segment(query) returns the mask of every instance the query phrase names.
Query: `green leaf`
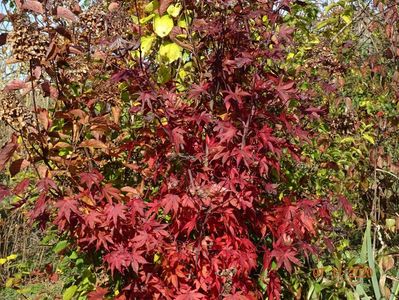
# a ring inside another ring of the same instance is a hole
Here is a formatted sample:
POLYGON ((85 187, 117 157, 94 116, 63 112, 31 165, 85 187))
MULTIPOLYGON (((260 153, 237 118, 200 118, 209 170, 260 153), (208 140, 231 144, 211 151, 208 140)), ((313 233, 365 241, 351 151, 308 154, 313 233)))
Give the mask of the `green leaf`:
POLYGON ((53 249, 54 252, 57 253, 61 252, 63 250, 68 246, 69 242, 65 240, 61 240, 63 241, 58 242, 54 248, 53 249))
POLYGON ((141 37, 141 50, 144 56, 150 52, 152 45, 156 38, 155 36, 145 36, 141 37))
POLYGON ((78 254, 75 252, 77 251, 73 251, 69 257, 71 260, 74 260, 78 258, 78 254))
POLYGON ((63 300, 71 300, 75 294, 77 290, 78 287, 75 285, 73 285, 68 288, 67 288, 63 294, 63 300))
POLYGON ((178 45, 175 43, 170 43, 161 45, 159 50, 159 54, 162 60, 168 62, 166 63, 171 63, 181 58, 182 54, 182 48, 178 45))
POLYGON ((182 5, 178 3, 178 4, 173 5, 173 4, 168 7, 167 12, 167 13, 173 17, 177 17, 179 15, 182 8, 182 5))
POLYGON ((167 36, 171 31, 174 25, 173 20, 169 15, 165 15, 161 17, 157 16, 155 17, 153 25, 154 31, 158 36, 163 37, 167 36))

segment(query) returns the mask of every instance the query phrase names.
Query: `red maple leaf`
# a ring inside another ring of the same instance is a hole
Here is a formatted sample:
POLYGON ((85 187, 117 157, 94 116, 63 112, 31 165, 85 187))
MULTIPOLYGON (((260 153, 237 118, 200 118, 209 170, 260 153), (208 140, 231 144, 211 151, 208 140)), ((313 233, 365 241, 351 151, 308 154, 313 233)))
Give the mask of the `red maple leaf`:
POLYGON ((121 195, 119 189, 118 189, 114 187, 110 184, 105 184, 103 188, 102 189, 102 195, 107 199, 109 203, 113 203, 113 199, 120 200, 121 200, 121 195))
POLYGON ((102 219, 101 218, 102 214, 94 210, 91 210, 89 214, 85 216, 84 220, 86 224, 89 228, 94 229, 96 225, 96 224, 100 224, 102 223, 102 219))
POLYGON ((108 204, 105 209, 105 211, 107 218, 107 222, 109 222, 112 220, 114 225, 118 225, 117 224, 118 217, 119 218, 123 220, 126 220, 125 212, 126 210, 126 206, 122 204, 119 203, 115 205, 111 204, 108 204))
POLYGON ((189 92, 189 98, 194 99, 200 98, 199 97, 203 94, 208 95, 210 94, 206 91, 209 89, 210 85, 210 83, 203 83, 199 85, 195 84, 192 85, 189 92))
POLYGON ((126 268, 130 265, 132 261, 132 257, 130 253, 121 246, 115 251, 113 251, 104 256, 104 259, 108 264, 112 274, 113 274, 115 270, 120 271, 118 272, 122 273, 124 268, 126 268))
POLYGON ((171 140, 175 147, 176 152, 180 152, 180 146, 185 145, 184 136, 184 135, 186 132, 184 129, 177 127, 171 131, 171 140))
POLYGON ((196 300, 205 298, 205 295, 201 293, 192 291, 186 293, 178 295, 175 299, 178 300, 196 300))
POLYGON ((172 194, 166 194, 161 201, 161 205, 162 205, 164 209, 164 213, 167 214, 171 211, 175 214, 176 214, 179 208, 179 205, 180 197, 176 195, 172 194))
POLYGON ((222 92, 227 94, 228 95, 224 97, 224 101, 227 112, 229 110, 231 106, 231 100, 233 100, 237 101, 239 109, 243 107, 243 98, 252 94, 249 93, 244 91, 237 85, 234 92, 231 90, 225 90, 222 92))
POLYGON ((269 281, 267 288, 268 299, 271 300, 280 300, 281 294, 281 282, 280 278, 276 272, 275 271, 271 271, 268 275, 269 281))
POLYGON ((81 183, 86 185, 90 191, 93 185, 95 185, 98 187, 101 182, 104 178, 102 174, 101 174, 96 170, 95 170, 91 172, 84 172, 80 174, 80 179, 81 183))
POLYGON ((69 223, 70 221, 71 213, 78 215, 80 214, 78 208, 78 203, 75 199, 67 197, 64 197, 66 198, 59 200, 56 204, 56 208, 57 206, 59 210, 58 213, 58 218, 56 219, 60 219, 65 218, 69 223))
POLYGON ((144 264, 148 263, 145 259, 141 254, 144 253, 144 250, 140 251, 134 250, 133 251, 131 255, 131 265, 134 271, 134 272, 138 273, 139 265, 140 264, 144 264))
POLYGON ((227 121, 218 121, 214 129, 214 131, 218 132, 218 133, 217 137, 220 139, 220 143, 228 142, 232 141, 235 136, 237 136, 237 129, 234 125, 227 121))
POLYGON ((27 178, 23 180, 13 189, 13 192, 15 195, 19 195, 25 192, 28 187, 29 187, 30 182, 31 181, 27 178))
POLYGON ((276 248, 272 250, 271 255, 276 258, 277 266, 279 268, 283 265, 286 270, 290 273, 292 272, 292 263, 298 265, 302 264, 301 263, 296 257, 297 251, 292 248, 286 247, 282 247, 280 248, 276 248))

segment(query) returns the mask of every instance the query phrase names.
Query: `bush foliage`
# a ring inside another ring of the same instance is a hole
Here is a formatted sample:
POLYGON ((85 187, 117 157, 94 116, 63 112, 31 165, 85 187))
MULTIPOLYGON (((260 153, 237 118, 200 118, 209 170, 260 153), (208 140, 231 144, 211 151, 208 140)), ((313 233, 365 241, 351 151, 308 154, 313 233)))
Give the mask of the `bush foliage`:
MULTIPOLYGON (((63 258, 58 267, 64 274, 64 299, 236 299, 319 299, 323 293, 334 299, 355 299, 374 292, 375 297, 393 297, 397 293, 392 254, 397 227, 395 218, 397 177, 397 89, 398 73, 392 65, 399 55, 395 30, 397 24, 396 3, 340 1, 323 8, 310 2, 294 1, 170 1, 130 1, 83 3, 68 1, 18 1, 4 4, 6 11, 0 18, 12 30, 0 36, 0 41, 10 52, 9 64, 21 65, 25 73, 6 84, 1 95, 0 119, 15 131, 0 152, 0 169, 6 176, 0 195, 13 209, 26 211, 30 221, 53 237, 56 231, 60 236, 53 250, 63 258), (354 267, 363 284, 356 287, 349 278, 354 267), (358 264, 367 265, 373 273, 360 276, 358 264), (374 245, 371 249, 371 224, 366 217, 373 221, 374 245), (43 98, 48 100, 48 106, 38 105, 43 98), (24 105, 28 96, 33 106, 24 105)), ((55 282, 56 269, 48 272, 55 282)))

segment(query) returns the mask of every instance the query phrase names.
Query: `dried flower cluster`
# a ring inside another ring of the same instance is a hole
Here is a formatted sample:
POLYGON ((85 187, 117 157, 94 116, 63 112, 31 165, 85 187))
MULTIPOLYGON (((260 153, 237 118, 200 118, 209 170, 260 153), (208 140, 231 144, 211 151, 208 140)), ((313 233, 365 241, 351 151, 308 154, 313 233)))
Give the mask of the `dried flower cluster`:
POLYGON ((82 30, 82 37, 90 40, 97 39, 104 35, 104 31, 106 30, 106 14, 102 11, 101 6, 96 5, 89 9, 79 14, 79 23, 82 30))
POLYGON ((46 55, 49 43, 48 40, 48 36, 39 30, 37 26, 29 25, 27 26, 21 22, 22 23, 14 23, 14 30, 8 35, 7 40, 10 44, 12 48, 12 52, 15 59, 21 61, 28 61, 34 59, 36 59, 40 61, 46 58, 46 55))
POLYGON ((28 125, 32 125, 34 122, 33 115, 21 101, 20 97, 14 92, 2 92, 0 95, 0 121, 2 121, 9 125, 18 130, 24 129, 28 125))

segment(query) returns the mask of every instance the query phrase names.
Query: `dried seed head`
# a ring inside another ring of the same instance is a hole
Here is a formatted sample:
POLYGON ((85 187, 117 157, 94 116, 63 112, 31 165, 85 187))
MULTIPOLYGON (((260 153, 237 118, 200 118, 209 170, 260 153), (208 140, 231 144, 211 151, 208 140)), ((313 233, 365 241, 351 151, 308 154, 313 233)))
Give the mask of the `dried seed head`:
POLYGON ((22 104, 21 99, 15 92, 1 92, 0 97, 0 121, 2 121, 8 125, 18 130, 22 130, 28 125, 34 125, 34 119, 32 114, 27 108, 27 107, 22 104))
POLYGON ((44 33, 40 32, 38 28, 32 24, 28 24, 22 19, 14 23, 14 28, 12 32, 7 36, 7 41, 11 44, 12 51, 14 58, 21 61, 25 61, 33 59, 37 59, 40 61, 45 59, 48 46, 48 37, 44 33))

